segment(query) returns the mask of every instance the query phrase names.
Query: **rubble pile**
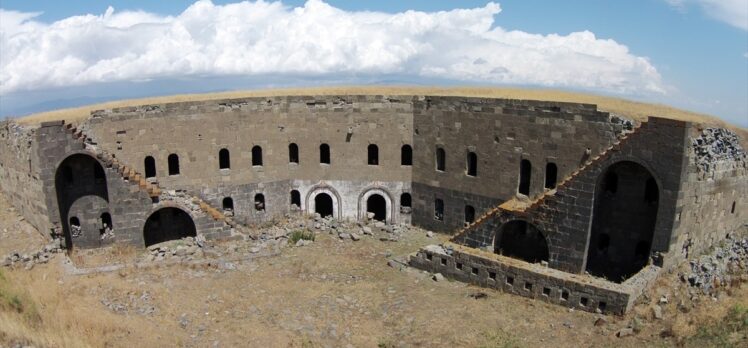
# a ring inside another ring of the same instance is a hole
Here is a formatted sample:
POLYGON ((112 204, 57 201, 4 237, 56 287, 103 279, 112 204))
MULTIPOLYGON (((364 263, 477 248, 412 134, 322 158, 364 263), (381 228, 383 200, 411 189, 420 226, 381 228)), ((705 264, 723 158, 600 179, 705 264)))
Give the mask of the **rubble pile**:
POLYGON ((27 253, 11 252, 4 258, 0 264, 5 267, 13 267, 23 265, 28 270, 32 269, 37 264, 45 264, 52 258, 54 254, 62 252, 61 243, 60 239, 55 239, 38 251, 31 253, 27 253))
POLYGON ((713 296, 717 293, 718 289, 729 286, 737 281, 748 281, 748 238, 728 238, 723 246, 714 249, 712 253, 700 257, 690 261, 690 270, 680 275, 681 280, 693 288, 692 295, 697 295, 699 291, 704 295, 713 296))
POLYGON ((712 172, 716 169, 718 165, 724 165, 724 163, 731 163, 738 166, 745 166, 748 158, 748 156, 741 146, 738 136, 733 132, 727 129, 721 128, 706 128, 701 132, 700 136, 692 140, 692 147, 696 156, 696 163, 697 167, 700 172, 712 172))
POLYGON ((146 257, 146 261, 161 261, 169 259, 176 259, 189 260, 198 257, 203 257, 204 255, 203 247, 205 246, 205 241, 204 236, 200 235, 196 237, 187 237, 179 240, 169 241, 152 245, 148 247, 148 253, 146 257))

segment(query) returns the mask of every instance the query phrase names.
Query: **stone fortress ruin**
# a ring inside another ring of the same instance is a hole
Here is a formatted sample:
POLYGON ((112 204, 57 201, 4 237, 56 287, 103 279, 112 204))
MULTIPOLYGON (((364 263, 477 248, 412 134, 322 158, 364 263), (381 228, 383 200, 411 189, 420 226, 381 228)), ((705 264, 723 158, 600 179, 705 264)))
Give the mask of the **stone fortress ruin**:
POLYGON ((95 111, 79 125, 57 121, 24 127, 7 120, 0 126, 0 187, 19 211, 36 229, 62 239, 66 248, 97 248, 120 243, 143 247, 169 240, 198 235, 217 240, 241 237, 248 226, 268 222, 278 215, 307 213, 352 220, 377 219, 389 224, 406 223, 453 236, 449 242, 424 247, 408 257, 411 266, 458 280, 587 311, 623 314, 658 275, 721 241, 748 221, 748 161, 737 136, 728 130, 657 117, 638 124, 598 110, 596 105, 518 100, 428 96, 292 96, 162 104, 95 111))

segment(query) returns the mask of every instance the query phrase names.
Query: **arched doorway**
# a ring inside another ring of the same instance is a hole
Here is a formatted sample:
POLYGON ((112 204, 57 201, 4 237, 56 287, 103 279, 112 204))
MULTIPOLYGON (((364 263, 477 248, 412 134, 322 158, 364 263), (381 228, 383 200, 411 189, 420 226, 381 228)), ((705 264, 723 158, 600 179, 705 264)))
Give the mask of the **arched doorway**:
POLYGON ((495 239, 495 253, 523 260, 532 263, 549 260, 549 250, 546 239, 542 232, 533 225, 525 221, 519 220, 513 220, 505 223, 501 225, 495 239))
POLYGON ((618 282, 622 281, 636 273, 648 263, 658 211, 659 187, 653 175, 642 165, 628 160, 611 165, 600 177, 596 186, 592 225, 586 263, 586 269, 590 274, 618 282))
POLYGON ((387 215, 387 203, 384 197, 378 194, 373 194, 368 197, 366 204, 366 209, 367 213, 373 213, 374 215, 373 219, 380 221, 386 221, 387 215))
POLYGON ((146 247, 155 244, 171 240, 181 239, 189 236, 196 237, 196 227, 192 219, 189 214, 179 208, 167 207, 158 210, 150 215, 145 223, 143 235, 146 247))
POLYGON ((319 193, 314 197, 315 205, 315 212, 319 214, 323 217, 333 216, 334 210, 332 197, 326 193, 319 193))
POLYGON ((97 237, 99 233, 96 224, 88 222, 97 220, 103 213, 108 211, 108 190, 104 168, 98 160, 87 154, 73 154, 65 159, 58 165, 55 175, 55 188, 60 219, 67 248, 72 248, 74 244, 92 247, 99 246, 99 241, 97 237), (77 225, 75 236, 72 235, 70 223, 71 217, 70 211, 74 204, 80 208, 76 210, 76 219, 85 223, 77 225))

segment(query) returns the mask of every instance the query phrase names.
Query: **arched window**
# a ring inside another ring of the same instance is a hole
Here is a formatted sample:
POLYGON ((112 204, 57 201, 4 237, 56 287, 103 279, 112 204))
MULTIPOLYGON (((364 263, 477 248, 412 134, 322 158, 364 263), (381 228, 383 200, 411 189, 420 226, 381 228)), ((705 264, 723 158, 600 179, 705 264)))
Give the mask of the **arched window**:
POLYGON ((234 206, 233 199, 230 197, 225 197, 222 202, 222 206, 224 211, 232 211, 234 210, 234 206))
POLYGON ((468 152, 467 157, 467 164, 466 162, 467 169, 466 174, 469 176, 477 176, 477 172, 478 162, 477 155, 473 152, 468 152))
POLYGON ((406 144, 401 147, 401 165, 407 166, 411 166, 412 164, 412 148, 410 145, 406 144))
POLYGON ((367 149, 368 157, 368 165, 378 165, 379 163, 379 157, 378 146, 374 144, 370 144, 367 149))
POLYGON ((111 235, 111 233, 110 233, 113 229, 112 219, 110 213, 106 212, 105 212, 101 214, 100 219, 101 228, 100 231, 100 235, 104 236, 108 234, 111 235))
POLYGON ((473 223, 475 220, 475 209, 474 207, 470 205, 466 205, 465 208, 464 217, 464 221, 466 225, 473 223))
POLYGON ((320 152, 320 163, 323 164, 331 164, 330 148, 328 144, 321 144, 319 148, 320 152))
POLYGON ((531 177, 531 167, 532 169, 531 162, 525 159, 521 161, 520 168, 520 177, 518 191, 520 194, 529 195, 530 191, 531 177))
POLYGON ((298 145, 294 143, 290 143, 292 144, 289 144, 289 163, 298 164, 299 162, 299 152, 298 145))
POLYGON ((438 148, 437 147, 435 156, 436 158, 436 170, 439 171, 445 171, 445 163, 446 157, 445 150, 442 148, 438 148))
POLYGON ((435 199, 434 206, 434 218, 439 221, 443 221, 444 217, 444 201, 441 199, 435 199))
POLYGON ((144 158, 145 178, 149 178, 156 177, 156 165, 155 160, 152 156, 148 156, 144 158))
POLYGON ((265 198, 263 194, 259 193, 255 195, 254 200, 255 210, 258 211, 265 211, 265 198))
POLYGON ((292 208, 300 208, 301 206, 301 199, 300 192, 297 190, 293 190, 290 192, 291 204, 292 208))
POLYGON ((219 151, 219 169, 230 169, 230 154, 228 149, 224 148, 219 151))
POLYGON ((177 154, 170 154, 168 157, 168 169, 169 175, 179 175, 180 173, 180 169, 179 158, 177 154))
POLYGON ((261 166, 263 165, 262 152, 262 148, 259 146, 254 146, 252 149, 252 166, 261 166))
POLYGON ((545 184, 545 188, 549 189, 553 189, 556 187, 557 179, 557 167, 555 163, 549 162, 546 166, 545 184))

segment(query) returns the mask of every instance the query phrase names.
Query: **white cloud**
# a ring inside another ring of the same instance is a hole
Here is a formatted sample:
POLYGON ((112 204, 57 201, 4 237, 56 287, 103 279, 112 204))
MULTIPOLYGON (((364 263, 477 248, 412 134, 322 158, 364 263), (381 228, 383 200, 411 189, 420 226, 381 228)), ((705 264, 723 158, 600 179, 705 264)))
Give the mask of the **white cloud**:
POLYGON ((207 0, 196 2, 179 15, 168 17, 142 12, 106 10, 106 14, 74 16, 50 24, 34 21, 35 14, 0 10, 0 93, 112 81, 131 81, 188 76, 221 76, 294 75, 327 77, 387 74, 449 79, 467 82, 525 84, 558 87, 574 87, 624 93, 663 93, 665 89, 658 72, 648 59, 631 54, 627 47, 612 40, 597 39, 592 32, 578 32, 567 35, 543 35, 493 28, 494 16, 502 11, 497 3, 488 3, 485 7, 428 13, 411 11, 394 14, 344 11, 317 0, 309 0, 303 7, 291 8, 280 3, 263 1, 216 5, 207 0))
POLYGON ((683 11, 688 3, 697 3, 707 15, 713 18, 726 23, 732 26, 748 31, 748 0, 663 0, 677 9, 683 11))

